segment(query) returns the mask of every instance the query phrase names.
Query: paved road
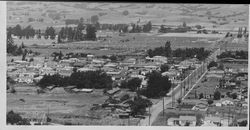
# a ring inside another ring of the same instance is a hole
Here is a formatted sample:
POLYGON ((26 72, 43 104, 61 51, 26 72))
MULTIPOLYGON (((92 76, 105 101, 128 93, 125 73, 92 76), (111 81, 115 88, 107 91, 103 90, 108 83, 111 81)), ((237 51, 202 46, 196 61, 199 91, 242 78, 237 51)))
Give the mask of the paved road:
MULTIPOLYGON (((163 107, 163 102, 162 100, 160 101, 156 104, 151 107, 150 110, 151 114, 150 119, 148 115, 145 119, 140 120, 140 121, 139 125, 143 126, 152 125, 152 124, 156 119, 160 112, 162 111, 163 107)), ((194 83, 191 89, 190 89, 182 99, 184 99, 192 90, 207 72, 207 70, 195 83, 195 85, 194 83)), ((170 97, 164 97, 164 106, 165 106, 170 103, 172 102, 172 98, 170 97)), ((175 95, 175 99, 178 99, 179 98, 181 93, 180 89, 175 93, 174 97, 175 95)), ((172 93, 172 92, 173 91, 169 92, 172 93)), ((177 87, 179 87, 178 85, 177 87)))
MULTIPOLYGON (((139 124, 137 125, 143 126, 152 125, 152 124, 156 119, 160 112, 162 111, 163 107, 163 101, 159 101, 158 103, 153 105, 150 109, 151 116, 150 117, 148 116, 144 119, 140 120, 139 124)), ((186 93, 182 99, 184 99, 192 90, 196 85, 202 78, 207 72, 207 69, 201 76, 195 83, 195 84, 192 85, 191 89, 186 93)), ((179 85, 174 89, 177 89, 177 90, 174 94, 175 99, 178 99, 180 96, 181 92, 180 90, 182 89, 178 89, 181 86, 179 85)), ((170 97, 164 97, 164 106, 165 106, 170 103, 172 102, 172 98, 170 97)), ((211 61, 211 59, 216 59, 213 57, 217 57, 215 55, 219 52, 217 51, 215 52, 214 53, 210 55, 208 59, 211 61)), ((171 90, 169 94, 171 95, 172 91, 171 90)), ((206 68, 206 65, 205 66, 206 68)))

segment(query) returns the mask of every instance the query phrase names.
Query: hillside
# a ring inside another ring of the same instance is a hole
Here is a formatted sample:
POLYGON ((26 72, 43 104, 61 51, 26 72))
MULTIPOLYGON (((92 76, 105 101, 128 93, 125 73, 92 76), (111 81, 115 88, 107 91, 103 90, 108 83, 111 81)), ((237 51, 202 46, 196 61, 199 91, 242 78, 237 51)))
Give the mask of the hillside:
POLYGON ((225 4, 221 5, 209 4, 159 4, 137 3, 105 3, 63 2, 7 2, 7 22, 8 26, 14 26, 19 23, 22 26, 32 25, 35 28, 45 29, 48 26, 64 26, 65 24, 64 19, 80 19, 82 16, 86 22, 92 15, 99 15, 99 23, 134 23, 140 19, 140 22, 152 21, 153 24, 162 25, 160 24, 171 25, 179 25, 185 21, 189 25, 195 25, 199 24, 203 26, 208 26, 210 27, 215 26, 219 28, 223 28, 231 29, 235 28, 239 26, 248 26, 248 18, 249 14, 248 9, 248 5, 229 5, 225 4), (28 20, 32 18, 36 20, 43 19, 43 22, 36 21, 30 22, 28 20), (128 13, 124 15, 124 11, 128 11, 128 13))

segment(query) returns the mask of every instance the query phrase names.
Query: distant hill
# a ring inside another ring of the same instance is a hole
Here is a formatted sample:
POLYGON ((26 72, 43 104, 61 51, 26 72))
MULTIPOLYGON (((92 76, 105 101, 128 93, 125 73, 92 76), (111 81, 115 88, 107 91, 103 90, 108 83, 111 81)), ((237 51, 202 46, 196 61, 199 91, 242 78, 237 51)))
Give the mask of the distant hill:
POLYGON ((63 2, 38 2, 8 1, 7 4, 7 22, 8 26, 14 26, 19 23, 22 26, 32 25, 35 28, 45 29, 48 26, 64 26, 65 24, 64 19, 80 19, 82 16, 86 22, 92 15, 99 15, 99 23, 126 23, 137 22, 140 18, 140 22, 151 21, 155 26, 155 24, 159 25, 163 24, 170 25, 180 25, 184 21, 189 25, 195 25, 199 24, 203 26, 215 26, 221 28, 230 28, 232 29, 239 26, 248 26, 248 5, 232 5, 224 4, 220 5, 216 4, 164 4, 132 3, 105 3, 63 2), (124 11, 128 11, 128 15, 124 15, 124 11))

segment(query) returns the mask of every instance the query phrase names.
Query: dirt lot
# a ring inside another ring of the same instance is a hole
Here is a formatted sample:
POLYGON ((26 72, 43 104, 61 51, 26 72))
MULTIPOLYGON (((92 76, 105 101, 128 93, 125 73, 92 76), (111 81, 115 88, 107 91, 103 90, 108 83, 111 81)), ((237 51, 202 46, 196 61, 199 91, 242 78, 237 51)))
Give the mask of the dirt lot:
POLYGON ((44 94, 37 95, 35 86, 31 87, 22 85, 21 87, 15 87, 17 92, 18 93, 12 94, 7 93, 7 111, 12 110, 19 113, 24 117, 31 118, 36 118, 41 119, 45 114, 49 113, 49 116, 52 120, 52 122, 61 124, 90 125, 124 125, 129 123, 131 125, 136 125, 137 119, 120 119, 117 117, 111 117, 111 110, 100 109, 94 110, 90 110, 93 104, 100 104, 104 102, 108 97, 103 95, 101 90, 96 90, 92 93, 88 93, 70 94, 66 92, 61 89, 54 89, 51 91, 44 94))

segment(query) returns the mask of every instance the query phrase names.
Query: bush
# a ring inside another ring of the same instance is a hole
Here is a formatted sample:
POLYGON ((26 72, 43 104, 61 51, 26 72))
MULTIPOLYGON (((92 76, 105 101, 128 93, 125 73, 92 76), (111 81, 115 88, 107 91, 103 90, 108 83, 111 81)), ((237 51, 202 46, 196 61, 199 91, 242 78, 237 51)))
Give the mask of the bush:
POLYGON ((217 65, 217 62, 213 61, 212 62, 211 61, 207 67, 207 69, 210 69, 212 67, 217 67, 218 63, 217 65))
POLYGON ((214 100, 220 100, 221 96, 221 93, 219 91, 215 91, 214 94, 214 100))
POLYGON ((124 10, 122 14, 126 16, 130 13, 126 10, 125 11, 124 10))
POLYGON ((207 101, 209 105, 213 104, 213 100, 211 99, 210 99, 207 101))
POLYGON ((7 114, 7 124, 16 125, 30 125, 29 121, 27 119, 23 119, 19 114, 15 113, 11 110, 11 112, 10 110, 7 114))
POLYGON ((170 67, 166 64, 162 64, 164 65, 161 65, 160 70, 161 68, 161 73, 168 71, 170 67))
POLYGON ((121 86, 121 88, 127 88, 131 91, 135 91, 140 87, 141 83, 141 79, 137 78, 132 78, 134 79, 131 79, 127 81, 122 81, 121 86))
POLYGON ((204 97, 203 93, 200 93, 199 95, 199 99, 205 98, 204 97))
POLYGON ((231 93, 231 97, 234 99, 238 98, 237 97, 237 93, 233 93, 232 95, 231 93))
POLYGON ((146 112, 146 107, 148 107, 152 106, 152 102, 150 100, 146 99, 144 99, 138 96, 139 97, 135 97, 134 101, 130 102, 131 111, 131 115, 133 116, 140 115, 144 115, 146 112))

